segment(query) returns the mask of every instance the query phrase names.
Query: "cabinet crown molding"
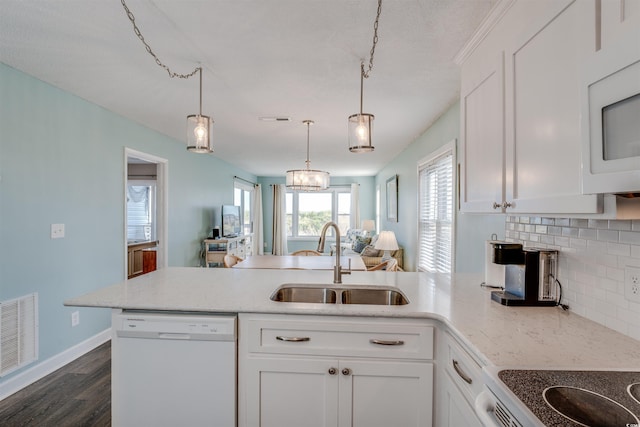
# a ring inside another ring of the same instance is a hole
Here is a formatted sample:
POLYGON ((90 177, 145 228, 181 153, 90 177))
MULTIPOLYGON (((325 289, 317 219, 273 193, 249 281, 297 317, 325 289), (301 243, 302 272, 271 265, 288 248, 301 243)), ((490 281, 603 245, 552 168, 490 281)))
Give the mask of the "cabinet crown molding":
POLYGON ((454 63, 458 65, 463 64, 487 35, 517 0, 498 0, 484 19, 471 37, 458 53, 454 57, 454 63))

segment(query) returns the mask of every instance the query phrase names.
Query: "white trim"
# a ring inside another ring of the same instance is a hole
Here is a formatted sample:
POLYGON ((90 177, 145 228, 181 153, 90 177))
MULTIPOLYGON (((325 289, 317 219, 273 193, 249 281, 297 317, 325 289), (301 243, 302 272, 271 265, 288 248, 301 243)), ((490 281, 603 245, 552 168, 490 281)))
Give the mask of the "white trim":
POLYGON ((515 2, 517 0, 499 0, 493 7, 472 36, 457 54, 454 56, 453 60, 455 64, 460 65, 464 63, 467 59, 475 50, 478 46, 486 37, 493 28, 502 18, 515 2))
POLYGON ((107 329, 68 349, 8 379, 0 384, 0 402, 4 399, 46 376, 83 355, 103 344, 111 339, 111 328, 107 329))
MULTIPOLYGON (((123 195, 123 200, 126 200, 127 185, 128 177, 128 157, 134 157, 157 164, 156 181, 157 207, 157 218, 156 239, 159 241, 157 265, 158 269, 168 267, 168 251, 169 243, 168 220, 169 205, 168 204, 168 160, 157 156, 139 151, 124 146, 124 165, 123 172, 124 176, 123 195)), ((126 244, 127 240, 127 209, 126 201, 123 205, 123 213, 124 223, 123 232, 125 245, 123 253, 124 261, 124 280, 128 275, 128 256, 126 244)))

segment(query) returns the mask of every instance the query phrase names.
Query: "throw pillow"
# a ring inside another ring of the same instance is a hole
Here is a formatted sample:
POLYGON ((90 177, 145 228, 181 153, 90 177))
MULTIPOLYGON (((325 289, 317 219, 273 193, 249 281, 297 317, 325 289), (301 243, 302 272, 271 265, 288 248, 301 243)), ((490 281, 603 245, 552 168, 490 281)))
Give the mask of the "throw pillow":
POLYGON ((358 253, 361 253, 366 246, 370 244, 371 240, 371 238, 367 237, 357 236, 355 242, 353 246, 353 250, 358 253))
POLYGON ((372 245, 368 245, 366 246, 365 246, 361 253, 361 256, 370 257, 379 257, 380 255, 379 256, 380 251, 376 249, 372 245))

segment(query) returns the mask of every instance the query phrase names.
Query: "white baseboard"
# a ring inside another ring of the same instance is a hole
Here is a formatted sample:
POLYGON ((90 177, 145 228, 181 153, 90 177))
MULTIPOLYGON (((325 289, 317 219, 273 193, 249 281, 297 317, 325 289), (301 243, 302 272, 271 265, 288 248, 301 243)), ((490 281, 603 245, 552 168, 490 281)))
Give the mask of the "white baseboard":
POLYGON ((66 350, 32 367, 0 384, 0 401, 17 392, 83 355, 111 339, 111 329, 109 328, 66 350))

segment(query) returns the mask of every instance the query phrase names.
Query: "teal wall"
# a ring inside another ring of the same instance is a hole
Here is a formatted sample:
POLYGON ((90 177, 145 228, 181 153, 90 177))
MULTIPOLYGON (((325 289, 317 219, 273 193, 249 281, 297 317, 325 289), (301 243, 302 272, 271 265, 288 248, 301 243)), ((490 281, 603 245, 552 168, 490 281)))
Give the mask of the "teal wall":
MULTIPOLYGON (((354 183, 360 184, 359 194, 360 198, 360 216, 361 220, 368 219, 375 219, 375 181, 374 177, 335 177, 331 176, 330 181, 331 186, 348 186, 354 183)), ((259 177, 259 182, 262 186, 264 229, 265 254, 270 254, 272 249, 273 195, 272 184, 285 184, 285 178, 284 177, 259 177)), ((289 239, 287 243, 288 251, 292 252, 303 249, 317 249, 318 238, 311 238, 309 239, 289 239)), ((324 252, 328 251, 327 245, 324 252)))
POLYGON ((63 300, 124 280, 124 147, 148 153, 168 160, 169 193, 168 229, 169 251, 168 263, 172 266, 197 266, 201 240, 209 233, 221 205, 233 203, 233 175, 254 181, 256 177, 219 160, 214 156, 188 153, 183 143, 160 134, 0 63, 0 302, 34 292, 39 293, 39 359, 43 361, 110 327, 110 312, 105 309, 63 307, 63 300), (66 238, 50 240, 51 223, 65 223, 66 238), (80 310, 80 326, 70 327, 71 311, 80 310))
MULTIPOLYGON (((394 230, 399 245, 405 248, 404 255, 405 270, 415 271, 417 263, 417 172, 418 162, 445 144, 455 139, 459 148, 459 103, 455 103, 406 149, 383 168, 375 177, 376 186, 380 186, 381 195, 380 200, 381 223, 380 230, 394 230), (386 180, 396 174, 398 175, 398 222, 386 221, 386 180)), ((504 238, 505 222, 505 215, 483 215, 459 214, 456 205, 455 232, 455 272, 484 272, 484 242, 495 232, 499 238, 504 238)))

